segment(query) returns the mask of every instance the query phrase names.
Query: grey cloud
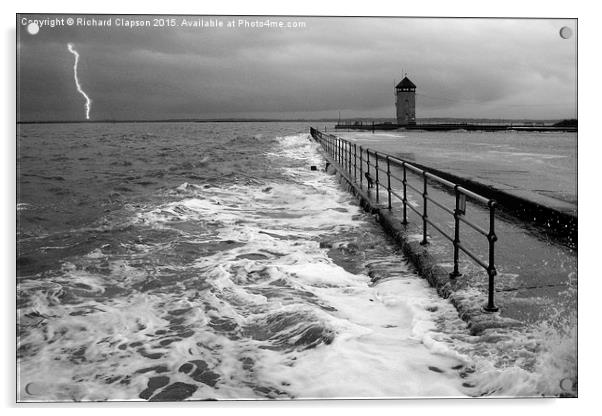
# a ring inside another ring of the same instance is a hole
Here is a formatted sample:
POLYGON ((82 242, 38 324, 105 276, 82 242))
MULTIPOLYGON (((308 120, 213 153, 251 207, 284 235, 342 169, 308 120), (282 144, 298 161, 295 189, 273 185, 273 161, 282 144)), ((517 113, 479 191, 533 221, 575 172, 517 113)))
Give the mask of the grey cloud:
POLYGON ((552 20, 343 18, 287 18, 307 21, 308 28, 298 30, 248 29, 227 30, 169 29, 159 30, 102 29, 85 30, 76 28, 48 30, 32 37, 19 27, 19 61, 20 119, 78 119, 82 117, 81 97, 76 94, 72 77, 72 57, 66 49, 66 42, 73 42, 81 53, 80 72, 82 84, 94 101, 92 118, 150 119, 167 118, 250 116, 258 114, 275 117, 326 115, 334 117, 339 109, 349 116, 372 116, 393 117, 393 81, 401 79, 403 68, 417 85, 418 116, 511 117, 557 118, 574 116, 576 88, 576 41, 560 39, 557 29, 567 24, 576 31, 576 22, 552 20))

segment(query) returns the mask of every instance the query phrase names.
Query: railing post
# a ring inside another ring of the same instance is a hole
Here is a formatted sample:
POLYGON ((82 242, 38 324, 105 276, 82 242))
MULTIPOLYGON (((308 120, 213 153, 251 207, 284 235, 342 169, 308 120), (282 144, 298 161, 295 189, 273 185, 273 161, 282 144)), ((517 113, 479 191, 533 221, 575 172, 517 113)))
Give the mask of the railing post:
POLYGON ((330 138, 331 144, 331 155, 334 161, 335 160, 336 160, 335 154, 336 156, 335 149, 335 139, 332 135, 330 138))
POLYGON ((356 184, 357 180, 357 143, 354 143, 354 158, 353 173, 354 181, 356 184))
POLYGON ((408 204, 407 195, 407 180, 406 167, 406 163, 402 161, 403 173, 403 178, 402 182, 403 186, 403 219, 402 224, 406 225, 407 223, 408 225, 407 216, 407 202, 408 204))
POLYGON ((335 152, 334 139, 331 135, 330 140, 330 153, 333 159, 334 161, 335 159, 335 152))
POLYGON ((459 271, 459 255, 460 233, 460 217, 461 213, 460 208, 460 193, 458 189, 458 185, 455 185, 454 189, 455 193, 455 199, 454 222, 454 238, 453 243, 454 249, 453 258, 454 266, 452 273, 449 275, 452 280, 462 275, 459 271))
POLYGON ((427 211, 428 194, 427 189, 427 179, 426 172, 424 171, 422 172, 423 180, 423 213, 422 217, 423 221, 423 238, 420 244, 424 245, 428 244, 427 235, 427 220, 428 216, 427 211))
POLYGON ((359 170, 360 176, 360 188, 362 188, 363 184, 363 158, 362 153, 363 155, 363 149, 361 145, 360 146, 360 160, 359 158, 360 166, 360 172, 359 170))
POLYGON ((388 202, 388 209, 390 210, 392 209, 391 194, 391 185, 390 166, 390 162, 389 155, 386 156, 387 168, 387 182, 388 202))
POLYGON ((378 154, 379 153, 375 152, 375 177, 376 195, 376 199, 377 205, 379 202, 379 159, 378 154))
MULTIPOLYGON (((366 149, 366 155, 367 171, 366 175, 369 176, 370 174, 370 156, 369 149, 366 149)), ((367 183, 368 191, 369 193, 370 187, 370 183, 368 179, 367 183)))
POLYGON ((351 179, 352 159, 352 147, 350 142, 347 142, 348 146, 348 166, 349 176, 351 179))
POLYGON ((341 168, 342 171, 346 171, 347 169, 347 161, 346 142, 343 140, 341 140, 342 154, 342 164, 341 168))
POLYGON ((338 162, 338 139, 335 137, 333 137, 333 158, 335 162, 338 162))
POLYGON ((331 138, 331 154, 333 158, 333 161, 336 161, 336 140, 334 136, 332 137, 331 138))
POLYGON ((499 310, 499 308, 495 306, 494 300, 495 284, 494 280, 497 273, 495 266, 495 242, 497 241, 497 237, 495 233, 495 201, 491 200, 488 203, 490 214, 490 221, 489 232, 487 236, 489 244, 489 264, 487 270, 489 279, 488 286, 488 303, 483 309, 488 312, 495 312, 499 310))

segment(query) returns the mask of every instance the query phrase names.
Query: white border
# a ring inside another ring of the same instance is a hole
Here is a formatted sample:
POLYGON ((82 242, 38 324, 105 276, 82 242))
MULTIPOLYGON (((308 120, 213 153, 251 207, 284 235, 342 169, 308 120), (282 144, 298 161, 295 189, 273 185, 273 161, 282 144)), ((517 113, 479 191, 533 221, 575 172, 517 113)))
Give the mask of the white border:
POLYGON ((100 2, 23 0, 9 4, 3 1, 1 14, 3 34, 3 80, 2 120, 5 134, 2 138, 3 209, 2 222, 2 275, 3 315, 1 333, 6 341, 0 342, 3 374, 0 378, 1 405, 10 412, 71 414, 83 412, 97 414, 135 408, 147 413, 160 414, 174 410, 178 412, 245 414, 304 414, 324 411, 329 413, 342 411, 346 414, 365 414, 375 407, 379 413, 458 415, 474 414, 492 416, 527 411, 557 415, 588 413, 595 408, 600 383, 600 320, 601 274, 595 262, 600 256, 600 204, 600 175, 596 173, 600 165, 602 133, 594 123, 600 118, 598 104, 600 77, 599 39, 600 15, 592 4, 552 0, 541 2, 521 0, 506 0, 493 3, 482 1, 446 1, 394 2, 373 0, 359 4, 348 2, 328 2, 324 0, 305 0, 287 3, 273 0, 196 2, 166 1, 127 2, 122 0, 104 0, 100 2), (14 296, 15 242, 15 17, 16 12, 145 13, 219 14, 360 15, 530 17, 579 18, 579 189, 580 245, 579 266, 580 284, 579 295, 579 398, 539 400, 418 400, 396 401, 351 401, 271 402, 148 404, 38 405, 15 405, 15 363, 14 356, 15 334, 15 301, 14 296))

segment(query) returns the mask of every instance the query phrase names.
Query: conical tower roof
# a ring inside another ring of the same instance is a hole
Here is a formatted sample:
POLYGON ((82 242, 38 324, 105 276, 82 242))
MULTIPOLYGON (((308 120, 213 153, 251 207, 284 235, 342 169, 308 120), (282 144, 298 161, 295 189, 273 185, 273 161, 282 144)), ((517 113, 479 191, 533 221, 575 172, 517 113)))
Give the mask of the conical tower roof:
POLYGON ((396 88, 416 88, 416 85, 406 76, 397 84, 396 88))

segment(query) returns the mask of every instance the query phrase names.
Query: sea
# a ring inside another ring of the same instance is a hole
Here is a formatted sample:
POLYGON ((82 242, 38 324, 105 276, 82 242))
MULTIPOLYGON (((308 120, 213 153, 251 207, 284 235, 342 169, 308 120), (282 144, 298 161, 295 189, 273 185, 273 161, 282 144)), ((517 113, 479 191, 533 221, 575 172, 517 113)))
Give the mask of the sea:
POLYGON ((491 329, 473 336, 454 307, 419 276, 371 215, 365 212, 333 175, 327 174, 318 144, 309 137, 309 124, 279 122, 183 123, 129 123, 21 124, 17 126, 17 400, 25 402, 179 400, 485 397, 529 397, 573 395, 576 387, 576 328, 491 329))

